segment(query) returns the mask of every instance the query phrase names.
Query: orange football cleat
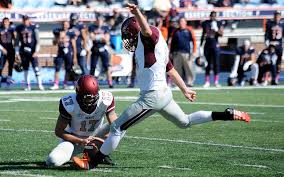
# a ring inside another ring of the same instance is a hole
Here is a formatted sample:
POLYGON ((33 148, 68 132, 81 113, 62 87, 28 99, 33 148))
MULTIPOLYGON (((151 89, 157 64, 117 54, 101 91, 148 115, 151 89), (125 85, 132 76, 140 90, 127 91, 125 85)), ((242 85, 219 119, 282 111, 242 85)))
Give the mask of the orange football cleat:
POLYGON ((233 120, 245 121, 245 122, 249 123, 250 121, 250 117, 248 113, 247 112, 243 112, 235 109, 229 108, 228 109, 227 107, 226 112, 228 112, 233 116, 233 120))
POLYGON ((81 158, 75 156, 75 157, 72 158, 73 161, 75 165, 81 169, 88 170, 90 169, 89 164, 89 163, 88 159, 84 158, 81 159, 81 158))

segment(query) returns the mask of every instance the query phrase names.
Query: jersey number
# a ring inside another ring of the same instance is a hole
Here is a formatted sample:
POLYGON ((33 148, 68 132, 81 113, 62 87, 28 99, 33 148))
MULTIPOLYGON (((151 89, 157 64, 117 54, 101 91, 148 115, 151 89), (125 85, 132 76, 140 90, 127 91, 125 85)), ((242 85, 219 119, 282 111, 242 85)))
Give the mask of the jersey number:
POLYGON ((90 120, 86 121, 87 120, 81 122, 81 126, 80 131, 84 132, 88 132, 86 131, 90 132, 95 131, 95 125, 97 124, 98 120, 90 120), (86 127, 88 123, 88 127, 90 124, 90 128, 88 130, 86 127))

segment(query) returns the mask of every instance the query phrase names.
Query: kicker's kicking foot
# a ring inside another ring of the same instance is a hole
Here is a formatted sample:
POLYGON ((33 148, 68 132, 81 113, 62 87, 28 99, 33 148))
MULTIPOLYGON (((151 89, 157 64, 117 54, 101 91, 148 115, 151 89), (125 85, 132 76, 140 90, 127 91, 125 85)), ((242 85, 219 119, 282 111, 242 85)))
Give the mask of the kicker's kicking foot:
POLYGON ((243 112, 232 108, 227 108, 225 111, 226 114, 231 115, 229 116, 233 119, 231 120, 234 120, 244 121, 248 123, 250 122, 250 117, 248 113, 247 112, 243 112))

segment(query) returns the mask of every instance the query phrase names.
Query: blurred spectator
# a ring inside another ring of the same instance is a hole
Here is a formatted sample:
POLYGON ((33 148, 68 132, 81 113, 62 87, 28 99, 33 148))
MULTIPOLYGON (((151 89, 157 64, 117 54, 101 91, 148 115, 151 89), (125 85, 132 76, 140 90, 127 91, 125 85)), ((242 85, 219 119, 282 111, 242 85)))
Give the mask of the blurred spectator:
POLYGON ((40 45, 39 34, 38 25, 32 24, 28 16, 24 15, 23 18, 23 23, 19 25, 16 27, 17 37, 15 46, 17 60, 21 60, 23 66, 24 72, 24 76, 26 84, 25 90, 30 92, 31 88, 29 72, 29 66, 31 62, 35 75, 37 79, 39 89, 44 90, 40 73, 38 58, 38 54, 40 49, 40 45))
POLYGON ((270 21, 268 21, 266 25, 265 38, 265 42, 266 46, 267 46, 272 43, 276 46, 276 53, 278 57, 277 60, 276 64, 277 66, 277 75, 275 79, 275 82, 278 83, 280 73, 281 69, 281 63, 283 51, 282 42, 284 31, 284 24, 281 20, 281 16, 280 12, 275 12, 274 15, 274 19, 270 21))
POLYGON ((272 4, 276 4, 277 2, 277 0, 262 0, 262 3, 272 4))
POLYGON ((206 59, 208 63, 205 74, 205 82, 204 87, 209 87, 210 85, 210 77, 211 65, 213 65, 214 75, 214 83, 216 87, 219 87, 219 74, 220 56, 220 52, 218 38, 223 35, 224 26, 223 25, 221 21, 217 21, 216 17, 217 15, 215 11, 210 12, 210 20, 207 20, 202 23, 203 32, 202 33, 200 46, 200 50, 204 49, 204 54, 206 59), (205 44, 203 48, 203 45, 204 40, 205 38, 205 44))
POLYGON ((276 83, 277 64, 276 66, 278 56, 277 56, 275 43, 274 45, 272 42, 267 48, 262 51, 258 58, 257 62, 259 65, 259 71, 258 82, 265 86, 268 84, 268 74, 270 71, 271 75, 271 85, 278 85, 277 81, 276 83))
POLYGON ((57 51, 57 55, 54 61, 55 68, 54 85, 49 89, 54 90, 60 89, 59 88, 59 72, 62 66, 62 65, 64 61, 65 71, 65 75, 63 83, 63 88, 66 89, 74 89, 74 86, 68 86, 67 83, 70 79, 70 75, 73 64, 77 64, 76 58, 74 54, 76 54, 75 50, 76 48, 75 33, 71 30, 69 30, 70 26, 69 22, 68 21, 64 21, 61 28, 56 28, 53 30, 54 38, 54 44, 57 44, 58 48, 57 51))
POLYGON ((1 0, 0 3, 0 8, 11 8, 12 2, 11 0, 1 0))
POLYGON ((82 75, 89 73, 87 67, 87 56, 88 52, 87 47, 87 26, 82 23, 79 22, 79 15, 75 13, 71 13, 70 18, 70 29, 75 33, 76 45, 76 49, 74 50, 74 54, 77 59, 78 62, 77 62, 80 67, 82 71, 82 75))
POLYGON ((109 17, 108 18, 109 25, 110 29, 110 45, 115 51, 116 52, 121 52, 122 48, 121 33, 121 32, 120 28, 123 21, 125 17, 120 13, 119 14, 118 9, 114 9, 113 11, 113 15, 109 17))
POLYGON ((255 50, 251 44, 249 40, 244 40, 244 41, 243 45, 238 48, 236 52, 236 55, 234 63, 231 72, 229 80, 229 85, 235 85, 235 79, 239 85, 244 86, 245 84, 245 80, 244 80, 246 76, 245 73, 251 72, 250 84, 253 85, 257 85, 257 79, 259 71, 259 68, 257 62, 256 64, 256 59, 255 50))
POLYGON ((91 51, 92 52, 91 57, 91 67, 90 74, 93 75, 95 74, 95 70, 98 62, 99 56, 101 59, 103 68, 106 73, 109 87, 113 88, 111 72, 110 67, 110 60, 108 51, 106 49, 106 45, 109 43, 110 39, 109 27, 105 25, 104 24, 104 20, 105 20, 103 16, 99 16, 97 21, 96 24, 89 26, 89 31, 91 40, 93 41, 93 45, 91 51))
POLYGON ((156 14, 157 17, 166 17, 169 12, 171 8, 171 4, 170 0, 153 0, 153 10, 156 14))
POLYGON ((188 8, 192 6, 193 6, 193 2, 197 1, 195 0, 196 1, 192 0, 180 0, 179 3, 180 1, 179 6, 182 8, 188 8))
POLYGON ((196 51, 196 38, 194 33, 192 29, 188 27, 185 18, 180 18, 179 21, 179 28, 174 31, 172 35, 172 37, 170 51, 171 54, 173 59, 173 63, 175 68, 179 74, 179 75, 183 77, 187 86, 193 86, 194 78, 195 80, 194 65, 194 58, 196 51))
MULTIPOLYGON (((3 17, 2 23, 0 27, 0 81, 2 77, 2 70, 4 67, 7 60, 9 65, 8 68, 7 87, 8 85, 9 87, 12 82, 12 75, 15 58, 14 41, 15 43, 15 26, 11 24, 9 18, 5 17, 4 19, 3 17)), ((1 88, 1 84, 0 82, 0 86, 1 88)))

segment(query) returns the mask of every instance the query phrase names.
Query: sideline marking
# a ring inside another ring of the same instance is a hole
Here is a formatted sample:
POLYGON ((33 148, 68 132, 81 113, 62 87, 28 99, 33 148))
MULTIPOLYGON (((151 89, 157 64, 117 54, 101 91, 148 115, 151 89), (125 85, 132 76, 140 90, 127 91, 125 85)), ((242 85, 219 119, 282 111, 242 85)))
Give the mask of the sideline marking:
POLYGON ((7 175, 17 176, 21 176, 36 177, 55 177, 53 176, 46 175, 34 174, 28 172, 30 171, 22 170, 16 170, 10 171, 10 170, 8 171, 4 171, 0 172, 0 174, 7 175))
POLYGON ((189 168, 185 168, 179 167, 174 167, 167 165, 161 165, 163 166, 158 166, 158 168, 169 169, 178 170, 189 171, 193 169, 189 168))
MULTIPOLYGON (((268 86, 262 87, 254 86, 236 87, 232 87, 224 86, 219 88, 213 87, 208 88, 198 87, 193 87, 192 90, 243 90, 262 89, 283 89, 284 87, 284 85, 279 85, 281 86, 268 86)), ((0 95, 20 94, 46 94, 50 93, 54 94, 61 93, 74 93, 74 90, 46 90, 42 91, 38 90, 24 91, 18 91, 14 90, 12 91, 0 91, 0 95)), ((115 88, 111 89, 105 88, 101 88, 104 90, 112 92, 127 92, 136 91, 140 91, 140 89, 138 88, 115 88)), ((174 91, 179 91, 179 88, 171 88, 173 92, 174 91)))
POLYGON ((270 167, 262 165, 258 165, 246 164, 232 164, 238 166, 248 167, 261 168, 270 168, 270 167))
MULTIPOLYGON (((143 140, 156 141, 171 142, 176 143, 193 144, 200 145, 217 146, 221 147, 238 148, 247 149, 264 151, 279 152, 284 152, 284 149, 270 148, 257 147, 238 145, 225 144, 206 142, 200 142, 194 141, 169 139, 157 138, 144 137, 134 136, 125 136, 126 138, 133 139, 143 140)), ((26 129, 18 129, 0 128, 0 131, 5 131, 24 132, 36 132, 51 133, 55 131, 46 130, 26 129)))

